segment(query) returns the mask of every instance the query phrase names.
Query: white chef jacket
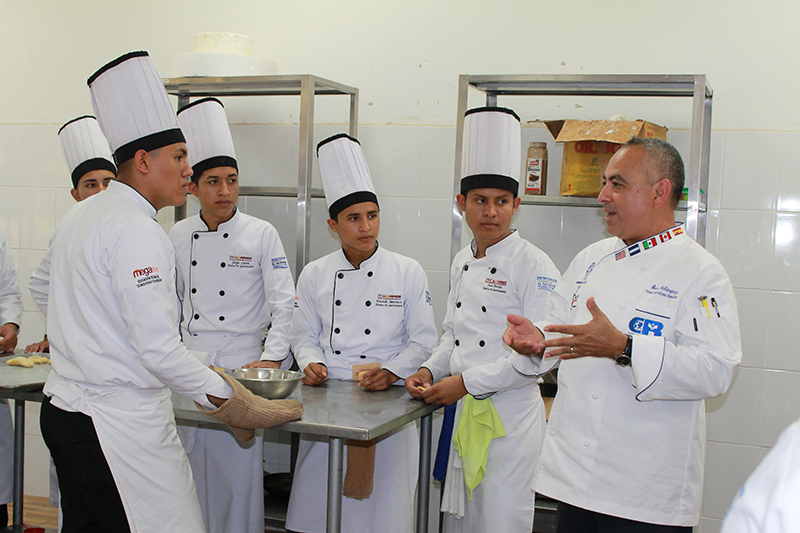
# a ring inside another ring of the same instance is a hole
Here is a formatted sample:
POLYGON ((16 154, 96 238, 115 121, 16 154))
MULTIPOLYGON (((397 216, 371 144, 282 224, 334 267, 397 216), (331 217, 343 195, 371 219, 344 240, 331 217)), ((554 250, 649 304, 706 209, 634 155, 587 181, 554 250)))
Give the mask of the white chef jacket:
POLYGON ((437 340, 426 276, 421 266, 414 260, 378 247, 374 254, 356 268, 349 262, 341 249, 307 265, 302 272, 297 284, 297 305, 290 332, 292 347, 301 371, 313 361, 328 366, 329 376, 335 379, 352 379, 351 369, 354 364, 381 362, 383 368, 403 379, 414 373, 431 352, 437 340))
MULTIPOLYGON (((263 352, 260 356, 261 360, 282 361, 289 355, 289 334, 295 297, 294 284, 282 243, 275 228, 267 222, 242 213, 237 208, 233 218, 219 225, 217 231, 210 231, 199 214, 178 223, 171 229, 169 235, 175 250, 178 268, 177 287, 183 310, 181 330, 185 343, 191 343, 194 337, 205 337, 197 348, 193 342, 191 348, 202 349, 216 337, 218 342, 223 344, 225 353, 259 351, 267 325, 272 324, 263 352)), ((207 361, 217 366, 230 367, 213 361, 207 361)))
POLYGON ((743 485, 728 511, 722 526, 722 533, 794 533, 800 530, 800 419, 783 431, 777 443, 743 485))
POLYGON ((592 318, 586 306, 587 297, 594 296, 599 308, 619 331, 633 335, 632 364, 629 368, 616 365, 613 359, 589 357, 567 360, 560 363, 558 393, 552 408, 537 477, 536 491, 580 508, 632 520, 666 525, 693 526, 699 521, 705 450, 705 398, 717 397, 727 390, 742 356, 737 309, 731 282, 718 260, 677 227, 629 246, 617 238, 605 239, 587 247, 575 257, 553 295, 553 314, 536 325, 541 329, 548 324, 585 324, 592 318), (703 296, 709 308, 701 305, 703 296))
MULTIPOLYGON (((206 354, 206 363, 225 368, 239 368, 256 359, 279 361, 286 359, 289 352, 288 332, 291 322, 295 296, 293 280, 278 233, 271 224, 243 213, 237 209, 231 219, 219 225, 216 231, 211 232, 200 214, 177 223, 168 233, 176 252, 178 296, 182 304, 181 332, 184 342, 189 348, 206 354), (270 320, 272 325, 262 354, 261 343, 270 320)), ((178 427, 190 462, 207 531, 221 531, 263 533, 264 502, 263 481, 263 437, 260 431, 250 443, 238 442, 226 428, 203 426, 195 430, 183 423, 178 427)))
POLYGON ((52 244, 55 238, 57 231, 56 227, 51 234, 47 251, 39 265, 31 275, 29 282, 29 290, 35 303, 46 318, 50 277, 50 273, 52 257, 52 244))
POLYGON ((206 395, 229 397, 230 389, 224 380, 197 360, 180 341, 177 326, 179 313, 174 291, 174 253, 165 232, 153 218, 157 210, 136 190, 121 182, 113 181, 105 192, 75 205, 62 220, 52 247, 47 328, 51 346, 52 370, 43 389, 56 407, 91 415, 102 448, 118 488, 132 532, 162 530, 196 532, 204 527, 189 466, 177 436, 167 385, 210 408, 206 395))
POLYGON ((545 415, 536 377, 554 365, 549 359, 539 371, 531 371, 533 358, 525 357, 527 375, 517 372, 512 365, 516 354, 501 340, 507 326, 506 316, 510 313, 538 319, 546 317, 551 310, 550 295, 560 277, 558 270, 547 255, 515 232, 486 249, 484 258, 475 258, 475 241, 456 255, 451 267, 451 285, 442 339, 429 360, 422 365, 430 370, 435 381, 450 375, 461 375, 468 392, 479 399, 489 396, 503 423, 507 435, 491 441, 485 477, 466 503, 463 519, 445 515, 445 531, 480 532, 499 530, 506 532, 531 532, 534 511, 534 494, 531 488, 544 433, 545 415))
POLYGON ((0 325, 11 323, 20 325, 23 306, 21 296, 17 280, 17 274, 4 233, 0 229, 0 325))
MULTIPOLYGON (((17 274, 4 233, 0 229, 0 325, 11 323, 20 325, 23 305, 17 279, 17 274)), ((10 502, 12 498, 13 474, 13 426, 9 404, 5 399, 0 399, 0 505, 10 502)))
MULTIPOLYGON (((413 373, 430 354, 437 340, 426 276, 420 265, 414 260, 378 247, 374 254, 355 268, 347 259, 341 249, 307 265, 298 279, 297 304, 290 332, 293 351, 301 370, 314 361, 328 366, 328 379, 351 380, 353 364, 376 362, 402 379, 413 373)), ((363 501, 343 497, 342 516, 342 531, 346 533, 373 531, 412 532, 414 525, 413 505, 418 471, 418 432, 414 424, 376 443, 373 493, 363 501)), ((324 532, 326 521, 328 443, 303 437, 300 444, 286 524, 288 530, 304 532, 324 532)), ((370 392, 364 390, 364 400, 368 401, 370 392)))

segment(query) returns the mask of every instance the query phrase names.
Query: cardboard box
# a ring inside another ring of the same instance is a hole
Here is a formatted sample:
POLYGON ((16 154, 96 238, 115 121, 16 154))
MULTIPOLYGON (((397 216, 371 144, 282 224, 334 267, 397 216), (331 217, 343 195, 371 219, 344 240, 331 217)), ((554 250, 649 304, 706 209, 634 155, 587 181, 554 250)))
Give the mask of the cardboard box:
POLYGON ((559 120, 544 122, 557 142, 564 142, 560 188, 560 196, 576 196, 597 197, 602 187, 602 177, 609 159, 624 143, 634 137, 656 137, 666 140, 667 128, 643 120, 629 121, 587 120, 559 120))

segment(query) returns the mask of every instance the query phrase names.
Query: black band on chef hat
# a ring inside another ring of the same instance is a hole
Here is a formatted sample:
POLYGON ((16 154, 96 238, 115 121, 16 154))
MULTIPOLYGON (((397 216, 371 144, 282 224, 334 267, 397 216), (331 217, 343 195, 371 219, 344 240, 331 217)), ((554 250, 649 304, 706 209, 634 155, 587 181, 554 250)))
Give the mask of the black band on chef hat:
POLYGON ((152 151, 162 147, 177 143, 184 143, 187 141, 179 127, 166 130, 154 133, 130 142, 118 148, 114 153, 114 158, 117 166, 133 158, 133 157, 138 150, 152 151))
POLYGON ((238 165, 237 160, 232 157, 222 155, 224 156, 215 156, 204 160, 192 166, 193 173, 192 180, 196 183, 204 172, 210 169, 220 167, 233 167, 238 171, 238 165))
POLYGON ((473 108, 465 112, 465 117, 475 113, 486 112, 499 112, 508 114, 514 117, 517 121, 521 121, 520 117, 510 108, 488 106, 484 107, 473 108))
POLYGON ((212 97, 205 97, 190 103, 183 106, 178 110, 176 114, 179 115, 184 111, 199 104, 209 101, 217 102, 220 106, 224 108, 223 103, 219 99, 212 97))
POLYGON ((96 170, 107 170, 112 172, 116 178, 117 174, 117 168, 112 162, 102 157, 98 157, 84 161, 77 166, 73 171, 71 176, 74 188, 77 188, 80 180, 86 173, 96 170))
POLYGON ((519 182, 512 178, 507 176, 495 174, 477 174, 462 178, 461 183, 461 194, 465 196, 469 190, 481 188, 491 188, 507 190, 513 193, 515 199, 518 195, 519 187, 519 182))
POLYGON ((105 65, 96 71, 93 75, 88 78, 87 83, 90 86, 100 75, 114 67, 130 59, 138 57, 150 57, 147 51, 134 51, 123 55, 105 65))
POLYGON ((336 220, 339 213, 353 205, 366 202, 372 202, 378 205, 378 200, 375 193, 368 191, 359 191, 357 192, 351 193, 333 202, 329 208, 329 215, 331 219, 336 220))
POLYGON ((340 133, 327 138, 319 142, 316 149, 317 156, 319 156, 319 149, 326 144, 338 139, 342 138, 346 138, 360 145, 360 142, 355 138, 349 135, 344 133, 340 133))
POLYGON ((85 119, 92 119, 96 120, 96 117, 95 117, 91 115, 86 115, 78 117, 77 117, 69 121, 60 127, 57 133, 57 134, 61 135, 60 134, 64 128, 75 122, 85 119))

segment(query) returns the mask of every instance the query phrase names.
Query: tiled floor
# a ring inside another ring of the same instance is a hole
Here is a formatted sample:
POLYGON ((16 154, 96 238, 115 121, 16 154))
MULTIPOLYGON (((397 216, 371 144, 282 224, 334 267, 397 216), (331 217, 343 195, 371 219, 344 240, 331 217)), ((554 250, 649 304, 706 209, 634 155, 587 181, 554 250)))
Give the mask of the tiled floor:
MULTIPOLYGON (((57 530, 58 526, 58 512, 57 508, 51 505, 47 498, 25 495, 23 505, 23 524, 31 526, 45 527, 51 529, 57 530)), ((9 522, 13 514, 13 504, 9 503, 8 506, 9 522)))

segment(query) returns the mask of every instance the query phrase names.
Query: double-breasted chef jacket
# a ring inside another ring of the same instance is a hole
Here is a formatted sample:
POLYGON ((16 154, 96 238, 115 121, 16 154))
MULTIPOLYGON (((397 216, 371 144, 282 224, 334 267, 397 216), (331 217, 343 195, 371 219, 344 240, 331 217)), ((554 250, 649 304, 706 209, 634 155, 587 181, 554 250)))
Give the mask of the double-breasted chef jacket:
POLYGON ((177 435, 168 386, 211 409, 207 396, 229 397, 230 389, 224 380, 197 360, 181 342, 178 331, 179 310, 175 292, 175 255, 165 232, 153 218, 157 210, 135 189, 114 180, 103 194, 98 194, 74 206, 61 221, 52 246, 47 325, 51 348, 52 370, 43 389, 56 407, 90 416, 116 484, 132 531, 202 531, 204 527, 188 461, 177 435))
POLYGON ((558 375, 559 387, 550 416, 537 477, 536 491, 577 507, 630 520, 667 525, 692 526, 698 523, 703 479, 705 443, 705 398, 717 397, 727 390, 742 356, 737 309, 731 282, 718 260, 677 227, 629 246, 615 237, 592 244, 575 257, 553 295, 553 314, 536 325, 541 329, 548 324, 583 324, 592 320, 585 301, 591 296, 617 329, 633 336, 632 365, 624 368, 608 358, 586 357, 562 361, 558 375))
POLYGON ((175 249, 178 270, 177 286, 183 312, 181 327, 184 342, 194 349, 211 351, 209 364, 226 368, 237 368, 255 359, 280 362, 289 355, 289 334, 295 298, 294 284, 284 249, 277 232, 271 224, 236 210, 231 219, 219 225, 216 231, 210 231, 200 214, 177 223, 168 233, 175 249), (262 354, 261 345, 265 331, 272 324, 262 354), (246 351, 248 360, 236 355, 246 351))
MULTIPOLYGON (((20 325, 23 306, 15 269, 4 233, 0 229, 0 325, 11 323, 20 325)), ((13 476, 13 426, 9 404, 5 399, 0 399, 0 505, 10 502, 12 498, 13 476)))
MULTIPOLYGON (((506 316, 510 313, 543 318, 550 313, 550 295, 560 277, 558 270, 547 255, 514 231, 503 240, 487 248, 483 258, 475 258, 475 241, 456 255, 451 267, 451 287, 441 341, 428 361, 422 365, 430 370, 435 381, 450 375, 461 375, 468 393, 479 399, 490 398, 502 421, 507 436, 491 441, 485 477, 467 502, 463 519, 445 515, 445 531, 480 532, 499 530, 510 532, 531 532, 534 510, 534 494, 531 489, 544 432, 545 416, 536 376, 524 375, 516 371, 512 364, 516 354, 501 340, 507 326, 506 316)), ((454 431, 457 427, 461 410, 459 405, 454 431)))
MULTIPOLYGON (((275 228, 267 222, 245 214, 237 209, 230 220, 220 224, 216 231, 210 231, 200 213, 176 224, 168 233, 176 252, 178 296, 182 304, 181 330, 184 343, 198 355, 205 354, 205 363, 233 370, 258 359, 290 363, 288 334, 295 300, 294 284, 282 244, 275 228), (270 321, 271 327, 263 351, 261 344, 270 321)), ((181 422, 179 432, 189 458, 207 531, 263 532, 264 501, 263 482, 263 437, 260 432, 248 443, 239 443, 227 428, 206 425, 196 428, 181 422)))
MULTIPOLYGON (((402 379, 414 373, 435 347, 437 337, 426 276, 418 262, 378 246, 374 254, 356 268, 349 262, 341 249, 307 265, 299 277, 297 288, 297 303, 291 329, 291 344, 301 370, 314 361, 328 366, 328 379, 352 380, 352 365, 376 362, 402 379)), ((344 497, 342 512, 342 531, 357 533, 389 529, 399 532, 412 532, 414 527, 413 506, 418 470, 418 433, 414 424, 376 443, 373 493, 369 498, 361 501, 344 497)), ((303 437, 301 442, 287 517, 287 529, 303 532, 325 531, 328 443, 303 437)), ((364 390, 364 401, 369 401, 369 392, 364 390)))
POLYGON ((800 452, 800 419, 784 430, 773 449, 766 456, 740 490, 727 513, 722 526, 722 533, 789 533, 800 531, 800 452))

